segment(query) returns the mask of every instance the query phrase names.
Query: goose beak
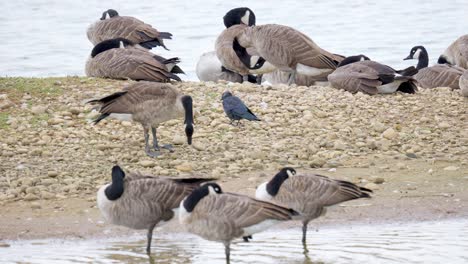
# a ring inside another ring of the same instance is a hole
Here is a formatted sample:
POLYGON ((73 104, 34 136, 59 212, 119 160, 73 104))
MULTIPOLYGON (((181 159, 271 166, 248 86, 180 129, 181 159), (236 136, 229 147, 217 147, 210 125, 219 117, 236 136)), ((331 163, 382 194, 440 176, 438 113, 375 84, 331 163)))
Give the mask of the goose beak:
POLYGON ((407 57, 402 60, 407 60, 414 59, 410 56, 412 55, 408 55, 407 57))

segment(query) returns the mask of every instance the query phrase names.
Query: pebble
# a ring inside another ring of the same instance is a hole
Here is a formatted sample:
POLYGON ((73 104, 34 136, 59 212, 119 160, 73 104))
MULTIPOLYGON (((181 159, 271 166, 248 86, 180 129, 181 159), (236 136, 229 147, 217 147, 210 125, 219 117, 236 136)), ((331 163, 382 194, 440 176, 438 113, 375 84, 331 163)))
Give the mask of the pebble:
POLYGON ((23 199, 26 201, 32 201, 37 200, 40 198, 36 195, 31 193, 28 193, 28 195, 27 193, 23 199))
POLYGON ((377 184, 381 184, 385 182, 385 179, 381 177, 377 177, 373 179, 373 183, 377 184))
POLYGON ((192 147, 197 150, 199 151, 203 151, 206 150, 206 146, 203 143, 199 142, 192 142, 192 147))
POLYGON ((442 170, 449 171, 456 171, 460 169, 460 167, 454 166, 448 166, 446 167, 442 170))
POLYGON ((192 172, 193 170, 192 165, 187 163, 183 163, 183 164, 178 165, 174 168, 177 170, 181 172, 192 172))
POLYGON ((42 208, 40 204, 37 202, 32 202, 31 204, 31 208, 34 209, 41 209, 42 208))
POLYGON ((390 140, 394 139, 397 135, 397 133, 393 128, 389 128, 383 132, 382 135, 385 138, 390 140))
POLYGON ((377 184, 370 182, 372 183, 367 183, 364 187, 371 190, 379 190, 379 186, 377 184))
MULTIPOLYGON (((173 139, 172 142, 172 144, 177 145, 183 145, 187 141, 186 137, 176 134, 173 139)), ((192 144, 194 143, 193 141, 192 144)))
POLYGON ((143 160, 139 162, 139 166, 140 164, 141 166, 146 168, 151 167, 152 167, 156 166, 156 162, 152 160, 143 160))
POLYGON ((31 112, 36 115, 43 114, 47 111, 47 106, 43 106, 37 105, 36 106, 32 106, 31 108, 31 112))
POLYGON ((57 177, 59 173, 56 171, 48 171, 47 174, 47 176, 53 178, 57 177))

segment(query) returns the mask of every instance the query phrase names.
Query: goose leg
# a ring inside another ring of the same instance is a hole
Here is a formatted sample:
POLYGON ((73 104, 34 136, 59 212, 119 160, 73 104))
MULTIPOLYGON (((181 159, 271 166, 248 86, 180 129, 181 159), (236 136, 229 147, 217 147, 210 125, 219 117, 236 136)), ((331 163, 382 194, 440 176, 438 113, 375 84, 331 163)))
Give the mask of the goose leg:
POLYGON ((296 70, 294 70, 290 75, 290 77, 288 81, 288 85, 293 85, 291 84, 295 83, 296 70))
POLYGON ((230 264, 230 242, 226 242, 224 243, 225 247, 226 263, 226 264, 230 264))
POLYGON ((307 229, 308 223, 307 221, 305 222, 303 222, 302 230, 303 234, 302 238, 302 242, 304 249, 304 253, 308 252, 306 240, 307 229))
POLYGON ((261 86, 263 74, 258 74, 256 77, 256 82, 259 86, 260 84, 261 86))
MULTIPOLYGON (((156 128, 152 127, 151 127, 153 138, 153 148, 157 151, 161 150, 160 149, 157 139, 156 134, 156 128)), ((169 144, 165 144, 160 147, 168 150, 171 152, 173 152, 173 146, 169 144)))
POLYGON ((149 128, 144 126, 143 129, 144 129, 145 145, 145 152, 148 156, 152 157, 156 157, 160 155, 160 152, 158 151, 153 151, 150 149, 149 142, 149 128))
POLYGON ((153 231, 156 225, 157 224, 153 224, 149 227, 147 235, 147 246, 146 251, 149 256, 151 253, 151 247, 152 237, 153 231))

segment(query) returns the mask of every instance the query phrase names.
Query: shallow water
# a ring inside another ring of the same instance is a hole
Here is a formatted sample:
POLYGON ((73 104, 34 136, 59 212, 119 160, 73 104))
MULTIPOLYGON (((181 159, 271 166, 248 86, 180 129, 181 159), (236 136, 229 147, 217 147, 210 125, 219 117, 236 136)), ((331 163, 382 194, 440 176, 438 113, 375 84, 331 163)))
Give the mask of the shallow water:
POLYGON ((154 26, 161 31, 167 31, 174 34, 174 38, 165 43, 172 50, 168 52, 157 48, 156 52, 166 56, 179 56, 182 60, 181 66, 188 75, 182 79, 196 80, 196 76, 194 72, 197 59, 204 52, 213 50, 216 37, 223 29, 222 17, 231 7, 248 6, 256 13, 258 24, 275 23, 292 26, 309 35, 318 45, 332 52, 346 55, 365 54, 372 59, 388 64, 396 68, 412 65, 414 61, 402 61, 408 54, 412 46, 423 44, 427 47, 432 63, 436 61, 438 57, 450 43, 460 36, 468 33, 466 27, 468 20, 468 5, 466 0, 440 1, 417 0, 413 1, 399 0, 375 1, 371 0, 349 1, 336 0, 320 1, 292 1, 282 0, 260 1, 242 1, 184 0, 159 2, 151 0, 128 1, 54 0, 0 1, 0 76, 47 76, 84 75, 84 65, 92 47, 86 36, 86 28, 99 18, 104 10, 111 8, 118 10, 120 14, 134 16, 154 26))
MULTIPOLYGON (((329 227, 314 231, 312 225, 308 237, 309 255, 304 255, 300 240, 301 234, 300 228, 275 230, 256 234, 250 244, 238 241, 232 245, 231 255, 232 263, 371 263, 468 263, 468 220, 451 220, 449 221, 395 224, 375 225, 364 225, 344 227, 329 227)), ((164 234, 156 233, 153 242, 153 259, 149 259, 145 253, 145 242, 143 233, 127 238, 88 240, 46 240, 14 241, 9 248, 0 248, 0 263, 7 263, 198 263, 224 263, 224 249, 220 243, 210 242, 188 234, 164 234)))

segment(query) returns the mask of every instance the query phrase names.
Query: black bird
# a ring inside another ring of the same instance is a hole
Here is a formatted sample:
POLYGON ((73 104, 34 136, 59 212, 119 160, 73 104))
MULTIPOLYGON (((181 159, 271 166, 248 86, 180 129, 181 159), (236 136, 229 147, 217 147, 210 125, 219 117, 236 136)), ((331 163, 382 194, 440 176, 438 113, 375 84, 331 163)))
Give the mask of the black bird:
POLYGON ((231 124, 233 124, 233 120, 238 120, 237 124, 238 126, 241 119, 246 119, 250 121, 261 121, 242 101, 242 100, 235 96, 233 96, 231 92, 227 91, 222 94, 223 108, 225 113, 231 120, 231 124))

